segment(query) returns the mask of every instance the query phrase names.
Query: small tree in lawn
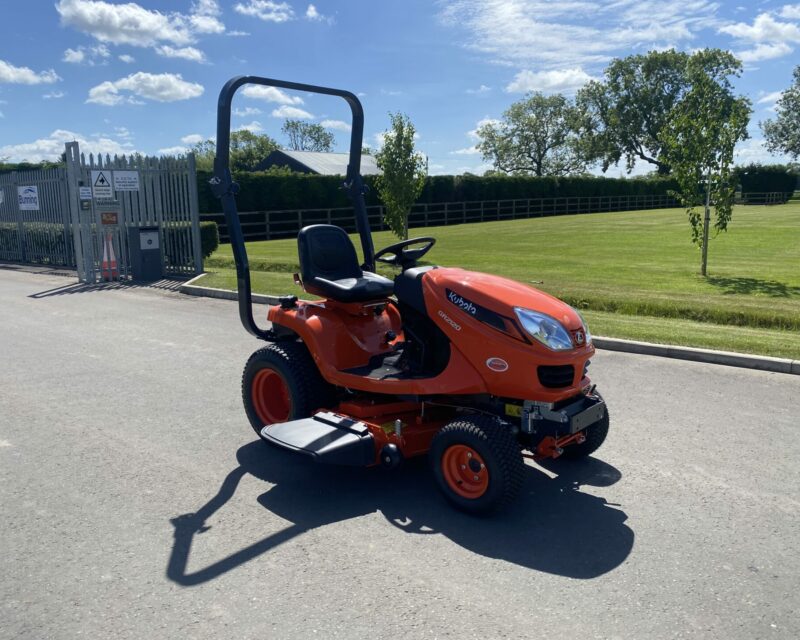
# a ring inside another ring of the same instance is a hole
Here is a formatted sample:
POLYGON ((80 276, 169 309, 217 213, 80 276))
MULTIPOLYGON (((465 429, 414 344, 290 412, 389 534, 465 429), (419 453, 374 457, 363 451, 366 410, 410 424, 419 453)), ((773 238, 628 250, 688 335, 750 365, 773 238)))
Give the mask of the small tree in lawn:
POLYGON ((731 218, 735 187, 731 169, 735 144, 747 138, 747 127, 751 110, 747 98, 734 96, 729 77, 741 74, 741 64, 732 54, 706 51, 696 52, 689 61, 688 72, 691 88, 671 112, 664 136, 666 157, 678 185, 678 191, 673 193, 686 209, 692 229, 692 241, 701 248, 701 275, 706 276, 711 206, 715 211, 715 233, 726 231, 731 218), (716 58, 714 65, 707 65, 709 54, 716 58), (700 205, 704 210, 702 221, 698 209, 700 205))
POLYGON ((427 159, 415 150, 414 142, 415 128, 406 115, 399 113, 390 115, 391 129, 385 133, 381 150, 375 155, 378 166, 383 173, 376 177, 376 186, 380 197, 385 207, 384 220, 394 234, 403 239, 408 239, 408 214, 422 191, 427 174, 427 159))

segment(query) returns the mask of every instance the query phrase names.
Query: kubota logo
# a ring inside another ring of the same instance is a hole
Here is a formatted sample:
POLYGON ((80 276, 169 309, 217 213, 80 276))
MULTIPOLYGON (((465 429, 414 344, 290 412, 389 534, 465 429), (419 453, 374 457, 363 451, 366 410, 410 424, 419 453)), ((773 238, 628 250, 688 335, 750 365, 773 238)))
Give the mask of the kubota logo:
POLYGON ((491 357, 486 360, 486 366, 490 369, 496 372, 504 372, 508 370, 509 366, 507 362, 501 358, 497 357, 491 357))
POLYGON ((441 310, 437 313, 442 319, 450 325, 457 331, 461 331, 461 326, 454 321, 441 310))
POLYGON ((452 291, 448 291, 448 298, 450 302, 454 304, 460 308, 464 311, 474 316, 477 312, 476 306, 471 302, 465 299, 461 296, 452 291))

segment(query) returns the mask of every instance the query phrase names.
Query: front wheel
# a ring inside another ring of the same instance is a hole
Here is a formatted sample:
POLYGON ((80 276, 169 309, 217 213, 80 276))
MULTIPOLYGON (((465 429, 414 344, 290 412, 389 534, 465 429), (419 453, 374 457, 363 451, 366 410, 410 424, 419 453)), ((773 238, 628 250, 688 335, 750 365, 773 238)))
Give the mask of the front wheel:
POLYGON ((509 424, 490 416, 473 415, 450 422, 437 433, 433 440, 429 454, 433 472, 440 489, 449 502, 461 510, 472 513, 485 513, 497 510, 509 504, 520 490, 523 481, 525 467, 519 446, 509 424))
POLYGON ((584 442, 580 444, 575 444, 564 447, 563 453, 558 457, 566 459, 579 459, 587 457, 596 451, 604 442, 609 432, 610 422, 607 406, 602 419, 583 430, 585 438, 584 442))
POLYGON ((308 417, 317 409, 330 406, 333 396, 333 389, 321 376, 317 367, 304 344, 300 342, 277 342, 269 345, 253 353, 246 364, 242 378, 242 396, 246 413, 252 427, 259 436, 262 428, 266 425, 308 417))

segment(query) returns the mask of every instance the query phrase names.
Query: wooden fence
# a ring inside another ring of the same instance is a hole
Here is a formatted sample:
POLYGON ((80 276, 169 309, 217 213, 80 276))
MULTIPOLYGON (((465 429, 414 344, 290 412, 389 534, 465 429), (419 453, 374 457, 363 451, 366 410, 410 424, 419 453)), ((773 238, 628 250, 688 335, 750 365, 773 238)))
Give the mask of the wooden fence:
MULTIPOLYGON (((572 214, 665 208, 679 206, 673 196, 661 195, 638 195, 538 198, 489 201, 433 203, 419 203, 413 206, 408 223, 411 228, 572 214)), ((341 208, 240 212, 240 219, 245 240, 259 240, 295 237, 301 228, 308 225, 321 223, 338 225, 349 232, 356 231, 352 207, 341 208)), ((382 206, 371 206, 367 208, 372 230, 386 230, 382 206)), ((229 241, 223 213, 201 214, 201 220, 216 221, 219 226, 221 243, 229 241)))

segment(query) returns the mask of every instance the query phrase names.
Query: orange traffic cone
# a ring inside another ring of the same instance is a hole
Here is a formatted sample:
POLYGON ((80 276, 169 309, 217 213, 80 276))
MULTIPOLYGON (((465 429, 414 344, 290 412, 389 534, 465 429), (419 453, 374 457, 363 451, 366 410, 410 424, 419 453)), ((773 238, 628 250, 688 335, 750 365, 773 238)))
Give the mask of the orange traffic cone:
POLYGON ((116 257, 114 253, 112 237, 112 233, 107 233, 105 237, 103 253, 103 257, 101 265, 101 269, 102 277, 106 280, 113 280, 119 277, 119 272, 116 257))

